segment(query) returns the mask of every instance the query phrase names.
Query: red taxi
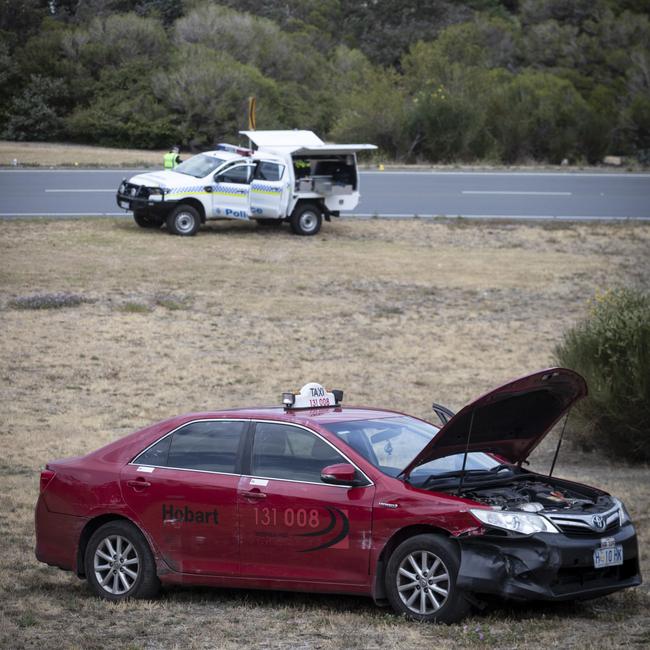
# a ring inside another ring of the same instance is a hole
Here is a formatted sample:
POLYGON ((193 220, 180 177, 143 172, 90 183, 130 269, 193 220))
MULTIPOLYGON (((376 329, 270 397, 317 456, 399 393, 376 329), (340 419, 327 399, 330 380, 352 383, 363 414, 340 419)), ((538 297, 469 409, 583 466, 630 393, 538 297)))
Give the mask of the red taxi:
POLYGON ((85 456, 49 462, 42 474, 36 512, 36 556, 40 561, 70 571, 87 580, 96 594, 110 600, 153 597, 163 584, 189 584, 365 595, 416 620, 447 622, 459 620, 487 594, 517 599, 570 600, 600 596, 641 583, 635 530, 622 503, 602 490, 527 470, 521 465, 550 429, 587 390, 583 379, 571 371, 555 367, 512 381, 470 403, 456 415, 434 404, 443 426, 385 409, 343 407, 341 391, 328 391, 313 382, 297 393, 284 393, 282 406, 188 414, 149 426, 85 456))

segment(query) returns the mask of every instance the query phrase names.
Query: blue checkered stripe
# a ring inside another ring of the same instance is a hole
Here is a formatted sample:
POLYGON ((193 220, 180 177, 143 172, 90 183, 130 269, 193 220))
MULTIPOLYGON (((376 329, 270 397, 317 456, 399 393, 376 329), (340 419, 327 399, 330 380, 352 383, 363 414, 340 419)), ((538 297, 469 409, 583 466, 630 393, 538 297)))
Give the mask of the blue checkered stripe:
POLYGON ((162 188, 165 194, 173 194, 190 193, 203 191, 203 186, 199 185, 190 185, 192 186, 187 186, 168 188, 169 187, 162 188))
POLYGON ((244 188, 237 187, 232 184, 218 184, 214 186, 213 191, 218 194, 225 194, 231 196, 240 196, 244 197, 248 196, 248 187, 244 188))
POLYGON ((271 194, 277 194, 282 192, 282 188, 275 186, 257 182, 253 182, 255 183, 251 186, 251 191, 253 192, 271 194))

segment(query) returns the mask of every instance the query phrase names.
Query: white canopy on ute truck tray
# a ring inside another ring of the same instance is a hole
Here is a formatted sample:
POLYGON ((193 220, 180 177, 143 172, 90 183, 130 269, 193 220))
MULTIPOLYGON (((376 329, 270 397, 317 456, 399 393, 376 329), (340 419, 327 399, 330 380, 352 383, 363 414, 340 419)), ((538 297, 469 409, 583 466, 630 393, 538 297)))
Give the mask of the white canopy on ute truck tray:
POLYGON ((350 154, 365 150, 376 150, 377 146, 370 144, 338 144, 324 143, 313 131, 301 130, 275 130, 271 131, 240 131, 240 134, 244 135, 256 145, 260 151, 275 151, 296 156, 325 155, 350 154))

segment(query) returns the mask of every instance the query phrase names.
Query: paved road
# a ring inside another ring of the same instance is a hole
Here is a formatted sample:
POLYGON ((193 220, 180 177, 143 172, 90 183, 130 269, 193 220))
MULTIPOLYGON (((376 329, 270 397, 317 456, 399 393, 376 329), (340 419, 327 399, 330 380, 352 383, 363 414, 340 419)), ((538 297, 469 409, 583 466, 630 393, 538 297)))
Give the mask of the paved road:
MULTIPOLYGON (((588 219, 621 219, 628 218, 650 220, 650 174, 614 173, 458 172, 362 172, 361 181, 362 200, 354 215, 359 216, 411 217, 417 215, 422 217, 445 216, 449 217, 537 219, 541 218, 588 219)), ((134 175, 139 170, 0 170, 0 218, 13 218, 23 216, 49 216, 53 217, 126 215, 115 205, 115 191, 122 178, 134 175)))

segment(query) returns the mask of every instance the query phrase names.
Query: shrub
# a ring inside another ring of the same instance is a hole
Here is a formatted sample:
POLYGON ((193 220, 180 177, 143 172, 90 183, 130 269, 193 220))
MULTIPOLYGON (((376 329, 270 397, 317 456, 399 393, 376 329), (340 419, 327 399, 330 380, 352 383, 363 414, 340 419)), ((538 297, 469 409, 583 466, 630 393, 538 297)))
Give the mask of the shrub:
POLYGON ((587 318, 566 333, 555 354, 560 364, 575 370, 586 378, 590 395, 576 405, 577 423, 575 419, 573 433, 578 444, 587 449, 595 449, 637 462, 650 460, 650 296, 627 288, 596 295, 587 318))

